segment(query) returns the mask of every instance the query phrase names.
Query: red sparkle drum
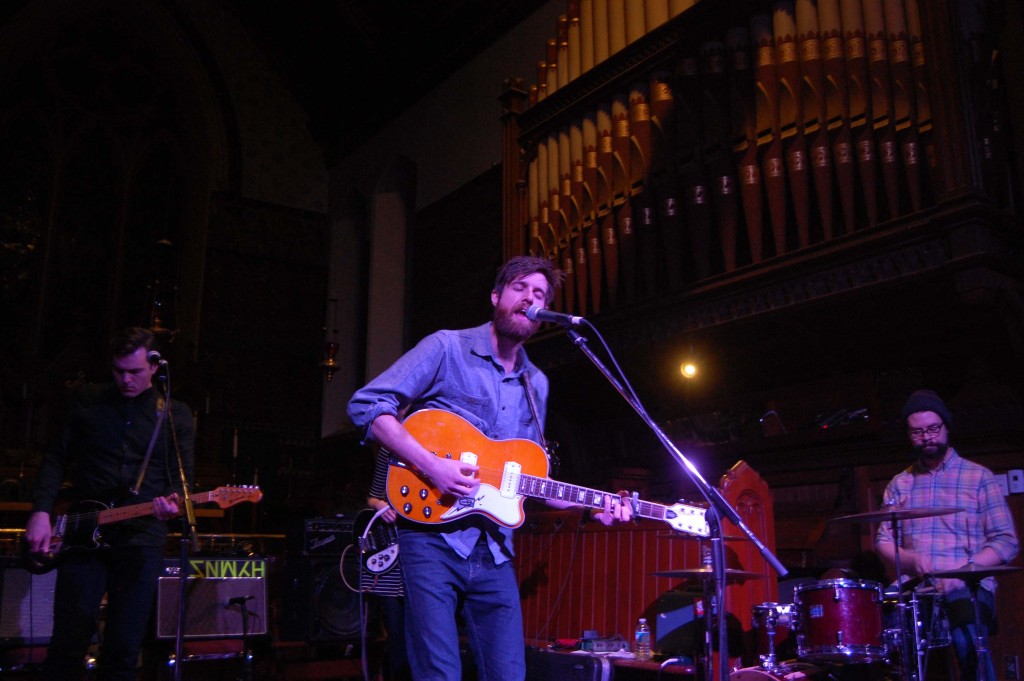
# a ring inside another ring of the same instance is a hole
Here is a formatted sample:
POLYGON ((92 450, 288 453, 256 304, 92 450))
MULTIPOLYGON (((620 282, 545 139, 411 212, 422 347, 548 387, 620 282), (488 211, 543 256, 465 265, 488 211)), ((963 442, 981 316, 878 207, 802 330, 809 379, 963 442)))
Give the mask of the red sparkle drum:
POLYGON ((883 589, 878 582, 843 579, 832 579, 799 586, 794 591, 794 629, 797 633, 797 658, 811 661, 865 663, 884 661, 888 649, 883 638, 882 615, 883 589))
POLYGON ((729 677, 730 681, 830 681, 834 678, 832 674, 823 669, 810 664, 799 662, 787 662, 770 669, 758 666, 733 670, 729 677))

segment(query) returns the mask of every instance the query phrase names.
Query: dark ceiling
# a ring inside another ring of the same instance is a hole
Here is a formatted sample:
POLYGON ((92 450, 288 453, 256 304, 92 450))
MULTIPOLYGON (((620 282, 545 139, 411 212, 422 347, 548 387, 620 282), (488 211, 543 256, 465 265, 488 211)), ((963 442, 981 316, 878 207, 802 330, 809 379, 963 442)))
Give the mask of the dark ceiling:
POLYGON ((547 0, 503 0, 497 3, 474 0, 289 0, 222 0, 285 78, 297 98, 309 112, 311 129, 330 161, 344 155, 465 64, 510 29, 545 4, 547 0))

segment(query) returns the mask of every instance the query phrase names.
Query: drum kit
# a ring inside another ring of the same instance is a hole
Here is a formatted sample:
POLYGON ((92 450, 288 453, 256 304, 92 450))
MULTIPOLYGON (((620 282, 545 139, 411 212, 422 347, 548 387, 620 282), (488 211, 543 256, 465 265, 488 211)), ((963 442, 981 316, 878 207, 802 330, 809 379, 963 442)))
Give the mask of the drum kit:
MULTIPOLYGON (((911 580, 886 591, 879 582, 842 578, 807 583, 794 588, 792 604, 769 602, 754 607, 752 617, 761 665, 732 671, 729 681, 791 681, 797 679, 895 679, 899 681, 925 681, 930 650, 951 646, 952 636, 942 597, 927 581, 911 580), (780 660, 779 651, 792 650, 794 638, 796 659, 780 660)), ((831 522, 891 522, 898 533, 898 521, 959 513, 963 508, 942 507, 883 510, 839 517, 831 522)), ((1011 566, 982 567, 972 563, 960 568, 933 572, 929 578, 963 580, 969 588, 976 622, 980 620, 976 595, 981 579, 1024 569, 1011 566)), ((654 575, 707 580, 711 578, 710 567, 659 572, 654 575)), ((725 570, 728 584, 762 578, 762 574, 731 569, 725 570)), ((975 643, 980 658, 989 652, 982 627, 975 643)), ((895 533, 896 566, 899 573, 899 536, 895 533)))

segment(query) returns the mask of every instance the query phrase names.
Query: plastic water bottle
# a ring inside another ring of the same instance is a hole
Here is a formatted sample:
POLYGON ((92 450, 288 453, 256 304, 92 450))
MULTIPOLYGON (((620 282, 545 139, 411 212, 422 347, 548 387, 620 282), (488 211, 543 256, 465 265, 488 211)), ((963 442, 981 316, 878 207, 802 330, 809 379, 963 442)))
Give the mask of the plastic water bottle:
POLYGON ((637 659, 644 660, 650 660, 652 656, 651 641, 651 631, 646 618, 640 618, 635 630, 634 643, 634 654, 637 659))

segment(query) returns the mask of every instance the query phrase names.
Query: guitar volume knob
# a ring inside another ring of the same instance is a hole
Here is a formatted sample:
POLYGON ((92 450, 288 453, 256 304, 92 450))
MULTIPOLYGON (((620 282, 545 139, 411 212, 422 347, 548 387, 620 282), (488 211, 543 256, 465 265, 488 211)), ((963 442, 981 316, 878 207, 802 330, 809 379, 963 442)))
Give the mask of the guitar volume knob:
POLYGON ((405 515, 409 515, 411 513, 412 509, 412 504, 407 502, 408 503, 403 504, 403 511, 405 515))
POLYGON ((429 491, 425 488, 424 488, 420 490, 419 494, 419 498, 422 500, 426 500, 428 497, 429 491))
POLYGON ((400 494, 404 497, 409 495, 410 490, 408 486, 406 485, 402 485, 400 489, 400 494))

